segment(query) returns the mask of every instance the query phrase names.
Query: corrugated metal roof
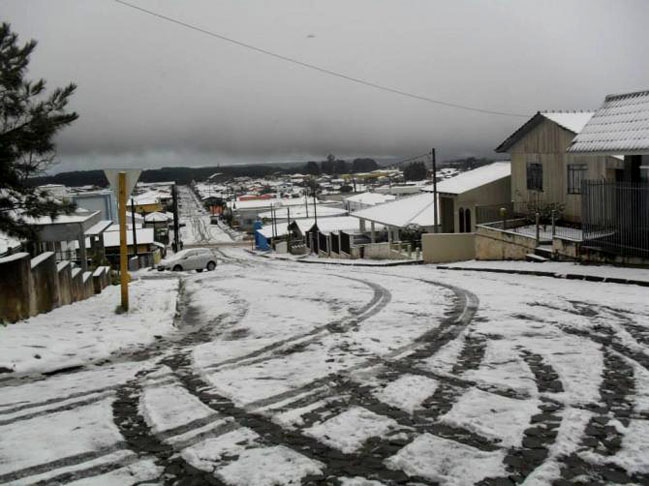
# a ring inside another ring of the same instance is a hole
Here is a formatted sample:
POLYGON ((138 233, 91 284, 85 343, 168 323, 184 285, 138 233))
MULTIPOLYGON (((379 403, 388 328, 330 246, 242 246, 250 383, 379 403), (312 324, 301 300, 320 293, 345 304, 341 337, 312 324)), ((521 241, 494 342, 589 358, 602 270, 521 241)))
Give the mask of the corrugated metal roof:
MULTIPOLYGON (((508 161, 499 161, 478 168, 470 171, 464 172, 443 181, 437 184, 437 193, 458 194, 464 193, 490 183, 500 180, 511 175, 511 163, 508 161)), ((422 191, 429 192, 433 192, 433 185, 422 187, 422 191)))
POLYGON ((649 154, 649 90, 607 96, 603 104, 597 111, 574 140, 567 151, 573 153, 628 154, 649 154))
POLYGON ((422 193, 414 196, 407 197, 375 206, 352 213, 349 215, 358 218, 363 219, 388 226, 392 226, 401 228, 411 224, 417 224, 421 226, 434 226, 434 199, 432 193, 422 193))

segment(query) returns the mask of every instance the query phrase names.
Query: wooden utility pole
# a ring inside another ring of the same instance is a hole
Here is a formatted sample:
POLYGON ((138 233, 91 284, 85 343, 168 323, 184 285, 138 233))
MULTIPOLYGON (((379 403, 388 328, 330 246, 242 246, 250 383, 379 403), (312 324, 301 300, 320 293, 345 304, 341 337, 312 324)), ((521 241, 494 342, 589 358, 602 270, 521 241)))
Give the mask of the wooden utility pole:
POLYGON ((435 148, 432 148, 431 156, 432 156, 433 185, 433 193, 434 199, 433 203, 434 209, 434 232, 437 233, 438 231, 438 200, 437 185, 436 162, 436 152, 435 148))
POLYGON ((127 199, 126 178, 126 172, 119 172, 118 177, 119 191, 119 215, 120 237, 120 270, 121 292, 121 306, 124 311, 128 311, 129 307, 128 282, 128 260, 127 243, 126 220, 126 203, 127 199))

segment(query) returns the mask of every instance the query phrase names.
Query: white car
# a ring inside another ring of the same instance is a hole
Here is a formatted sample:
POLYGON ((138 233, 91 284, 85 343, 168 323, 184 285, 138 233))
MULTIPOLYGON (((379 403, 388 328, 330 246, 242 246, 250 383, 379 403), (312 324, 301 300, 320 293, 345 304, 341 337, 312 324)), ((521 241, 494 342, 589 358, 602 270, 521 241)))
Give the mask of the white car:
POLYGON ((201 271, 204 269, 211 271, 215 269, 217 264, 217 258, 214 250, 206 248, 195 248, 182 250, 165 259, 161 260, 157 267, 160 270, 170 270, 177 271, 192 270, 201 271))

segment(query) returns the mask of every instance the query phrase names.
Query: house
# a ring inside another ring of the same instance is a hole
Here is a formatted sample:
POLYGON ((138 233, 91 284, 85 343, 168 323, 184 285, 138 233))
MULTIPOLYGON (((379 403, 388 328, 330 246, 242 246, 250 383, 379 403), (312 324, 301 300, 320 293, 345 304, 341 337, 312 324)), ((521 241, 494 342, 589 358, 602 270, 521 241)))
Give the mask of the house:
POLYGON ((616 171, 616 178, 610 178, 606 181, 588 181, 584 184, 583 245, 586 250, 595 250, 615 261, 645 263, 649 258, 649 90, 607 96, 601 106, 569 144, 568 151, 571 157, 623 157, 622 167, 616 171))
MULTIPOLYGON (((154 228, 135 228, 135 238, 137 241, 137 254, 142 264, 139 266, 151 266, 159 261, 161 257, 161 248, 155 241, 154 228)), ((118 225, 113 225, 103 234, 103 240, 106 257, 114 268, 119 268, 120 248, 120 233, 118 225)), ((126 230, 127 244, 127 251, 128 255, 135 255, 136 250, 133 237, 133 229, 126 230)), ((90 242, 87 238, 85 247, 90 248, 90 242)))
POLYGON ((129 210, 137 213, 144 214, 163 211, 163 204, 160 199, 160 195, 156 192, 149 192, 133 196, 129 198, 126 205, 129 210))
POLYGON ((76 249, 87 239, 94 238, 100 238, 104 232, 110 225, 111 221, 102 220, 100 211, 87 211, 79 208, 72 214, 62 214, 53 219, 47 216, 29 220, 29 224, 33 225, 38 239, 33 244, 35 254, 47 251, 56 252, 56 260, 77 260, 84 272, 88 269, 88 262, 90 255, 87 254, 85 244, 77 255, 76 249))
POLYGON ((75 193, 71 197, 72 201, 79 207, 91 211, 100 211, 102 220, 110 220, 117 224, 118 218, 117 203, 113 191, 109 190, 100 190, 98 191, 91 191, 75 193))
MULTIPOLYGON (((476 220, 476 207, 487 206, 497 206, 510 202, 511 188, 511 165, 509 161, 499 161, 471 170, 445 180, 437 184, 437 190, 439 201, 440 228, 442 233, 470 233, 475 231, 476 220)), ((428 192, 433 191, 432 186, 427 186, 421 190, 428 192)))
POLYGON ((155 241, 165 244, 169 244, 169 218, 165 213, 157 212, 147 214, 144 218, 144 227, 154 229, 154 237, 155 241))
POLYGON ((509 153, 511 157, 511 197, 514 207, 514 212, 523 213, 538 210, 535 208, 552 206, 560 212, 561 219, 578 224, 581 220, 582 204, 581 199, 582 181, 589 179, 615 180, 619 171, 623 169, 623 162, 620 158, 605 154, 580 154, 566 152, 574 137, 579 134, 593 115, 593 112, 555 112, 548 111, 537 113, 499 145, 495 151, 499 153, 509 153))
POLYGON ((383 194, 375 192, 366 192, 343 198, 345 207, 349 211, 357 211, 363 209, 395 200, 396 196, 389 194, 383 194))

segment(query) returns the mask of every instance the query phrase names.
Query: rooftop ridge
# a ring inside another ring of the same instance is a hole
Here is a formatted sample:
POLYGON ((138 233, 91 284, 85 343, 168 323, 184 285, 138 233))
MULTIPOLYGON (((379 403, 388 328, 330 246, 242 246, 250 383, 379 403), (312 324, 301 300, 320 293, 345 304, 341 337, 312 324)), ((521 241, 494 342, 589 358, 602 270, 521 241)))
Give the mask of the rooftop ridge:
POLYGON ((639 96, 645 96, 649 95, 649 89, 644 89, 646 90, 642 90, 631 92, 625 93, 611 94, 607 95, 604 102, 620 99, 639 96))

